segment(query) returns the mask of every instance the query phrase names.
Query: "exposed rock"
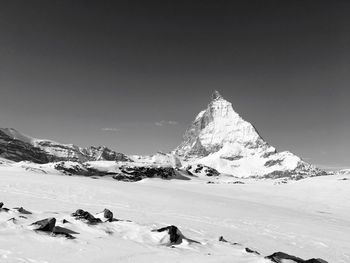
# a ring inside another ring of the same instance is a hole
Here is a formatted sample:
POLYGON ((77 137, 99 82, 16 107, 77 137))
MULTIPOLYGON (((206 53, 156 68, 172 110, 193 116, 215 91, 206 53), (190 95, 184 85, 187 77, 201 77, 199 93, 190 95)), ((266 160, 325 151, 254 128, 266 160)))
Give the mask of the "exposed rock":
POLYGON ((87 211, 81 210, 83 209, 79 209, 74 213, 72 213, 72 215, 75 219, 80 220, 86 221, 89 224, 95 224, 102 223, 102 220, 98 218, 96 218, 91 214, 87 211))
POLYGON ((56 163, 54 166, 55 169, 62 172, 63 173, 69 175, 83 175, 87 176, 90 175, 89 171, 82 165, 79 163, 75 162, 67 162, 61 161, 63 162, 56 163))
POLYGON ((8 128, 0 128, 0 157, 6 158, 17 162, 20 161, 29 161, 37 163, 43 163, 65 161, 69 161, 82 162, 102 160, 115 161, 125 161, 132 162, 132 160, 124 154, 116 152, 104 146, 82 148, 72 144, 63 144, 48 140, 42 140, 33 138, 20 133, 14 129, 8 128))
POLYGON ((228 241, 226 239, 225 240, 223 236, 220 236, 219 239, 220 242, 224 242, 227 243, 228 241))
POLYGON ((170 167, 165 167, 145 166, 121 166, 120 169, 121 172, 113 176, 114 179, 122 181, 139 181, 145 178, 152 178, 156 177, 164 179, 169 179, 173 177, 175 177, 175 172, 174 168, 170 167))
POLYGON ((31 214, 33 213, 27 210, 22 207, 18 207, 20 208, 13 208, 16 209, 19 213, 24 214, 31 214))
POLYGON ((186 170, 189 175, 196 176, 200 175, 205 176, 210 176, 208 177, 215 176, 219 176, 220 174, 217 170, 207 166, 200 164, 195 164, 191 165, 188 165, 185 170, 186 170))
POLYGON ((182 234, 176 226, 173 225, 158 229, 155 231, 160 232, 167 231, 170 237, 170 243, 173 244, 180 244, 182 241, 182 234))
POLYGON ((307 260, 304 260, 298 257, 294 256, 281 252, 275 252, 277 253, 273 253, 273 254, 266 257, 265 258, 269 259, 273 262, 278 263, 282 263, 285 261, 298 263, 328 263, 327 261, 320 259, 315 259, 315 258, 307 260))
POLYGON ((113 214, 113 212, 109 211, 111 210, 105 208, 102 212, 97 214, 96 217, 104 221, 105 222, 110 222, 114 221, 113 214))
POLYGON ((185 237, 177 227, 173 225, 169 226, 154 230, 152 231, 161 232, 167 231, 168 235, 169 233, 169 238, 170 244, 167 245, 177 245, 181 243, 182 243, 183 240, 185 240, 190 243, 195 243, 200 244, 200 242, 190 239, 185 237))
POLYGON ((3 207, 4 203, 2 202, 0 202, 0 212, 8 212, 10 209, 3 207))
POLYGON ((271 160, 267 161, 264 165, 265 167, 269 167, 277 165, 281 165, 283 161, 282 159, 279 159, 275 160, 271 160))
POLYGON ((245 251, 248 253, 252 253, 253 254, 260 255, 260 253, 247 247, 246 246, 245 251))
POLYGON ((70 223, 68 220, 64 219, 62 221, 63 224, 70 223))
POLYGON ((104 209, 103 214, 104 212, 104 218, 106 218, 108 222, 112 222, 113 220, 113 213, 108 209, 104 209))
POLYGON ((29 143, 23 142, 19 140, 13 138, 9 136, 4 132, 0 128, 0 157, 2 157, 16 162, 21 161, 29 161, 37 163, 47 163, 51 160, 49 155, 39 148, 35 147, 29 143))
POLYGON ((246 184, 244 182, 240 181, 236 181, 232 182, 228 182, 231 184, 246 184))
POLYGON ((59 226, 55 226, 52 232, 53 234, 58 235, 62 235, 68 239, 75 239, 75 237, 71 235, 74 234, 79 234, 79 233, 59 226))
POLYGON ((238 245, 242 245, 240 244, 235 242, 231 242, 227 240, 222 236, 220 236, 219 239, 220 242, 230 243, 228 244, 232 245, 236 245, 234 246, 238 245))
POLYGON ((39 227, 36 229, 35 230, 47 232, 52 232, 54 229, 56 223, 56 219, 52 217, 53 218, 47 218, 33 223, 32 225, 36 225, 39 227))

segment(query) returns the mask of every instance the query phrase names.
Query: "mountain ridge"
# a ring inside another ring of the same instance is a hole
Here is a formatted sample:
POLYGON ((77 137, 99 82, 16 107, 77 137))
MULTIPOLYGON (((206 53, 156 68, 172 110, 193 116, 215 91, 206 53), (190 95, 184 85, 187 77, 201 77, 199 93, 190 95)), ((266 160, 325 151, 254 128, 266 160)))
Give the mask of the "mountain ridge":
POLYGON ((7 157, 8 159, 16 161, 21 160, 25 160, 42 163, 58 161, 73 161, 80 162, 104 160, 117 161, 131 161, 131 159, 122 153, 119 153, 112 150, 105 146, 91 146, 83 148, 72 144, 65 144, 46 139, 37 139, 21 133, 12 128, 0 128, 0 157, 7 157), (8 145, 11 145, 11 154, 8 154, 9 150, 8 145), (20 153, 24 151, 28 152, 25 156, 20 153), (39 155, 39 158, 33 155, 39 155))

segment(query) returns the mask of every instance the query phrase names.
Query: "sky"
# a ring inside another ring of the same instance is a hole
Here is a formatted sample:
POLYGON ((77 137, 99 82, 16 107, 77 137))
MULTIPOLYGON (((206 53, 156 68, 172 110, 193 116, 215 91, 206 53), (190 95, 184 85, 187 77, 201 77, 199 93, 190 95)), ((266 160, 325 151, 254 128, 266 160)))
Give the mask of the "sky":
POLYGON ((336 169, 350 167, 349 149, 350 115, 350 1, 344 1, 179 1, 43 1, 0 1, 0 127, 11 127, 31 136, 84 146, 103 145, 127 154, 151 154, 157 151, 168 152, 181 143, 183 133, 201 109, 207 108, 213 90, 219 90, 223 97, 233 104, 235 111, 254 125, 265 140, 279 150, 288 150, 322 168, 336 169))

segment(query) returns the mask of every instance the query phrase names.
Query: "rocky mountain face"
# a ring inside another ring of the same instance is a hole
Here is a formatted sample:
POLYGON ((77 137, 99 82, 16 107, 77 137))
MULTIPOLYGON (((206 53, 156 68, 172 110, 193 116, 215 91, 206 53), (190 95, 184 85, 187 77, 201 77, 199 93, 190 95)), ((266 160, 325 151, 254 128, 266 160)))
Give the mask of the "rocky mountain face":
POLYGON ((16 161, 30 161, 38 163, 44 163, 58 161, 69 161, 82 162, 103 160, 112 161, 133 161, 125 155, 114 151, 104 146, 97 147, 93 146, 85 148, 82 148, 72 144, 63 144, 48 140, 36 139, 22 134, 14 129, 6 128, 0 128, 0 157, 1 157, 16 161))
POLYGON ((51 160, 51 156, 49 156, 43 151, 39 148, 35 147, 29 143, 18 140, 12 137, 0 130, 0 157, 15 161, 29 161, 39 163, 46 163, 51 160))
POLYGON ((184 135, 184 141, 172 152, 182 159, 183 163, 193 164, 198 163, 214 168, 220 172, 230 174, 239 177, 265 177, 269 178, 288 177, 302 178, 308 176, 314 176, 322 174, 323 172, 311 165, 305 162, 295 155, 289 152, 277 152, 276 149, 264 141, 252 124, 246 121, 234 111, 231 103, 226 100, 216 91, 212 94, 212 99, 207 108, 199 113, 184 135))

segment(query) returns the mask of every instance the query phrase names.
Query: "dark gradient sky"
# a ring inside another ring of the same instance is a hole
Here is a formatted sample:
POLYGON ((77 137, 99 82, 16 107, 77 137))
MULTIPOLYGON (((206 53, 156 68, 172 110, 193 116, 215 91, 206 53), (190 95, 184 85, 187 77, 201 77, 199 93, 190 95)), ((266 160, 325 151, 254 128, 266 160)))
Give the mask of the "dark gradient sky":
POLYGON ((280 150, 290 150, 310 162, 323 167, 350 167, 349 149, 350 113, 350 1, 343 1, 151 1, 24 1, 9 0, 0 2, 0 127, 13 127, 32 136, 85 146, 102 144, 125 153, 152 153, 159 150, 167 152, 180 143, 183 132, 199 111, 207 106, 213 89, 219 90, 241 116, 254 124, 265 139, 280 150), (160 125, 154 124, 163 120, 160 125))

